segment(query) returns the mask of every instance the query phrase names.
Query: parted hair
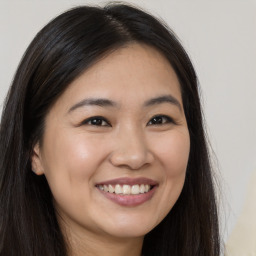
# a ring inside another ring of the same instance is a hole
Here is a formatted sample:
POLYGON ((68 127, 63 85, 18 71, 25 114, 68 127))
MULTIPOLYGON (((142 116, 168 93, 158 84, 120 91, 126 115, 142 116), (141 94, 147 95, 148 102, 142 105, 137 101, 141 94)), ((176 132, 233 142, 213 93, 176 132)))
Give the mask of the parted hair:
POLYGON ((163 54, 174 70, 179 80, 184 108, 190 136, 191 146, 184 187, 179 198, 174 206, 162 222, 144 237, 143 256, 218 256, 220 252, 220 244, 216 198, 214 180, 206 138, 199 95, 198 80, 192 64, 187 54, 172 30, 164 23, 150 14, 136 7, 120 4, 109 4, 103 7, 82 6, 71 9, 60 15, 48 23, 35 37, 27 49, 19 65, 3 106, 0 128, 0 256, 68 256, 67 247, 59 226, 53 204, 53 197, 45 177, 35 175, 31 170, 31 155, 34 145, 41 140, 44 133, 44 126, 45 118, 52 106, 73 80, 92 65, 111 52, 121 47, 134 42, 151 46, 163 54))

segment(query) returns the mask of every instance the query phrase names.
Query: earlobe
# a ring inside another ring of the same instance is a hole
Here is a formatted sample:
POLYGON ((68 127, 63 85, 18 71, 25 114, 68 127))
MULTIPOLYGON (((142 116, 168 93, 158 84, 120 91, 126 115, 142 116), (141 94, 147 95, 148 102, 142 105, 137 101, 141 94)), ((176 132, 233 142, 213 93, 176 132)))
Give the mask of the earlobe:
POLYGON ((31 159, 31 166, 32 170, 36 175, 40 175, 44 174, 44 171, 41 158, 40 153, 40 147, 38 142, 34 147, 32 152, 31 159))

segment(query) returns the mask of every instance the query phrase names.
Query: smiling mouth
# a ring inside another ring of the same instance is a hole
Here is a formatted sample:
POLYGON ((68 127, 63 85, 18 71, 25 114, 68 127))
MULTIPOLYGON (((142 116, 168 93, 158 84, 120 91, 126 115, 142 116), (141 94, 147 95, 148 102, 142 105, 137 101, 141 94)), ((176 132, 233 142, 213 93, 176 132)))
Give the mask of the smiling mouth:
POLYGON ((108 199, 122 206, 130 207, 134 207, 145 203, 151 199, 155 193, 159 185, 157 181, 144 177, 131 178, 129 177, 123 177, 106 181, 100 182, 95 185, 96 187, 101 193, 104 196, 108 199))
POLYGON ((113 194, 124 195, 137 195, 146 193, 150 191, 153 187, 152 185, 146 184, 136 184, 132 185, 126 184, 121 185, 119 184, 114 185, 110 184, 105 184, 103 185, 97 185, 98 188, 102 191, 113 194))

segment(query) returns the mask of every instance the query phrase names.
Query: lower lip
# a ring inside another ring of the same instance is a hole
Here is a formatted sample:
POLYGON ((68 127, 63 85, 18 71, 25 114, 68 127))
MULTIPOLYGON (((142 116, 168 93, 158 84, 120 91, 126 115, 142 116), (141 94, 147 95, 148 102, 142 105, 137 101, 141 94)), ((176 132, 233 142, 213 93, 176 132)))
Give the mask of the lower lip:
POLYGON ((142 204, 146 202, 152 198, 156 190, 157 186, 154 186, 149 192, 141 194, 135 195, 124 195, 106 192, 99 189, 98 190, 106 197, 112 201, 122 206, 137 206, 142 204))

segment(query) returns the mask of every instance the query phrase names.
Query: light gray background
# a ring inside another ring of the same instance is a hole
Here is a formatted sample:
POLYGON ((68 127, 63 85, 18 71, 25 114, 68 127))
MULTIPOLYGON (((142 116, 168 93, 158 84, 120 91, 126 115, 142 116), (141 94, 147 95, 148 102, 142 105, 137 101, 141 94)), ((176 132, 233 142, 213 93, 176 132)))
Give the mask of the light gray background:
MULTIPOLYGON (((154 14, 163 18, 177 34, 191 57, 197 71, 201 85, 204 110, 207 122, 208 133, 214 150, 218 159, 223 194, 222 199, 226 215, 221 208, 223 218, 222 223, 223 232, 226 240, 233 229, 242 209, 246 197, 251 196, 246 194, 246 190, 253 172, 256 172, 256 1, 244 0, 224 0, 220 1, 200 0, 136 0, 127 2, 137 4, 154 14)), ((37 32, 51 19, 63 11, 79 4, 90 4, 105 3, 101 1, 74 1, 7 0, 0 0, 0 68, 1 72, 0 81, 0 112, 6 94, 19 61, 29 43, 37 32)))

